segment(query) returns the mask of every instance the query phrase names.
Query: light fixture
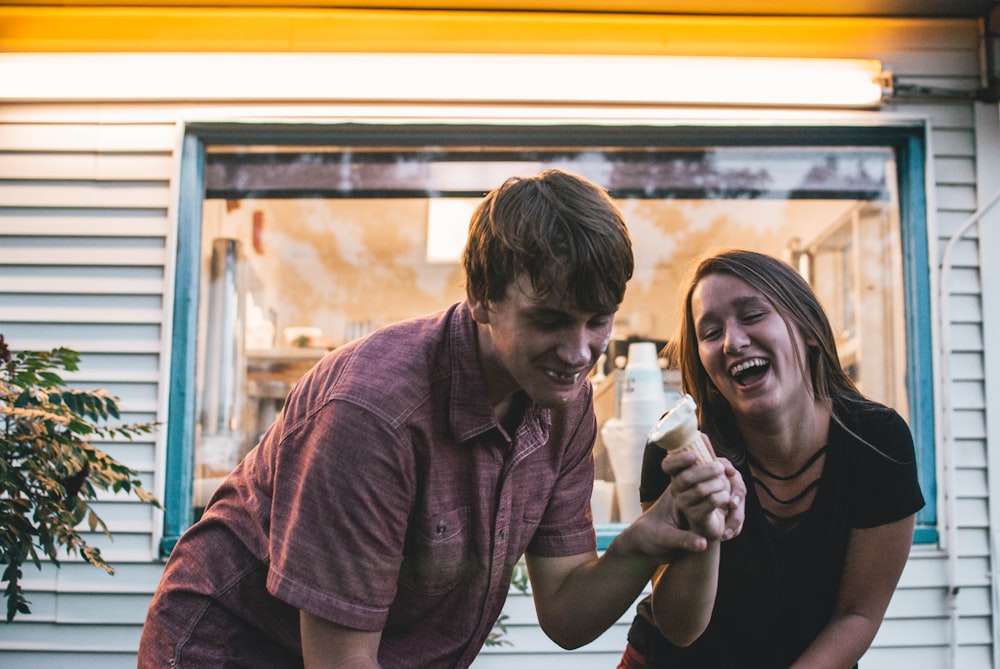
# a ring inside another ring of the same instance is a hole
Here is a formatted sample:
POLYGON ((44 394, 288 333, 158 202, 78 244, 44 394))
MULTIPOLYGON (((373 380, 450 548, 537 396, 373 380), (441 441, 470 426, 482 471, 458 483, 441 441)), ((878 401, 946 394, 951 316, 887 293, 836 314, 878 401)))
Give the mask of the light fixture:
POLYGON ((665 59, 660 76, 649 83, 658 88, 665 99, 675 103, 770 106, 838 106, 858 107, 875 106, 892 95, 892 77, 877 60, 843 59, 704 58, 665 59))
POLYGON ((892 77, 878 60, 596 55, 323 53, 172 53, 16 54, 0 54, 0 100, 270 101, 287 100, 331 101, 520 103, 525 104, 568 103, 791 107, 875 107, 892 94, 892 77), (332 74, 317 78, 317 71, 332 74), (532 76, 511 76, 529 71, 532 76))

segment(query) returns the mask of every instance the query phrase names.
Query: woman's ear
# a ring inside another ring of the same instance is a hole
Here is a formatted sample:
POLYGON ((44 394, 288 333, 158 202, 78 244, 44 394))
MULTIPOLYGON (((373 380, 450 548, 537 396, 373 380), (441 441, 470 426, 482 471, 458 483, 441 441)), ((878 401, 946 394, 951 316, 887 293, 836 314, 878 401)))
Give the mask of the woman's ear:
POLYGON ((474 319, 478 324, 485 324, 489 323, 489 311, 487 301, 479 296, 471 286, 466 285, 466 298, 474 319))

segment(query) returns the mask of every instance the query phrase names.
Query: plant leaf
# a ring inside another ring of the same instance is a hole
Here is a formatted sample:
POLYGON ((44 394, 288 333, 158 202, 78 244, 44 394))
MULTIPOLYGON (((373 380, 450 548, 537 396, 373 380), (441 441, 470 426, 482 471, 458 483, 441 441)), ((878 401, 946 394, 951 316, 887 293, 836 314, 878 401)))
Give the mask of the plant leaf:
POLYGON ((4 565, 8 621, 18 613, 31 613, 21 587, 21 566, 30 560, 40 570, 44 559, 58 566, 61 552, 75 554, 112 575, 115 570, 104 560, 98 548, 87 543, 80 527, 96 532, 100 528, 109 538, 113 537, 106 524, 88 503, 101 490, 133 494, 141 501, 163 508, 156 496, 142 488, 138 473, 92 445, 92 439, 129 438, 154 431, 156 423, 119 424, 120 416, 117 398, 102 389, 88 391, 65 388, 65 382, 59 371, 77 371, 80 355, 67 347, 46 351, 20 351, 0 365, 0 565, 4 565))

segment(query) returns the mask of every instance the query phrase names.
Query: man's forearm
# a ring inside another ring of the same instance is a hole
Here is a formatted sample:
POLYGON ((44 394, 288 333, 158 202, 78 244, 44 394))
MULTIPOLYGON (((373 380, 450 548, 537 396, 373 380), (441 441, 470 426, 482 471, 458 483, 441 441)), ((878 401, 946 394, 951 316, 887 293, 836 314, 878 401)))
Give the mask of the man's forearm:
MULTIPOLYGON (((618 621, 642 593, 656 569, 660 566, 661 560, 641 552, 634 544, 628 528, 620 534, 599 559, 591 559, 578 565, 561 579, 559 587, 548 593, 534 593, 540 622, 546 634, 562 647, 569 649, 577 648, 593 641, 618 621)), ((529 572, 533 565, 537 568, 540 562, 538 558, 529 558, 529 572)))

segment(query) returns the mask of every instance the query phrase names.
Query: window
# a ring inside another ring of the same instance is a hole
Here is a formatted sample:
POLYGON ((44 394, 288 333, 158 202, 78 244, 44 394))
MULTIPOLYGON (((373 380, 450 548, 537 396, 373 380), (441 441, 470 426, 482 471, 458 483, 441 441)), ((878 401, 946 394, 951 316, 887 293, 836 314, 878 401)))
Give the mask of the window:
MULTIPOLYGON (((220 480, 259 439, 297 378, 326 351, 386 323, 443 308, 465 296, 458 254, 471 210, 479 198, 506 178, 556 167, 579 173, 608 188, 625 213, 636 251, 636 271, 616 320, 613 339, 666 341, 674 331, 678 288, 693 258, 712 247, 742 245, 790 260, 815 287, 833 321, 843 362, 865 393, 896 408, 910 423, 916 439, 927 506, 918 520, 918 541, 935 541, 929 300, 922 178, 922 145, 916 129, 856 128, 729 128, 418 126, 382 128, 366 126, 232 128, 207 125, 191 127, 185 146, 172 408, 170 426, 165 551, 196 516, 220 480)), ((614 414, 614 391, 596 384, 598 421, 614 414)), ((599 443, 596 452, 599 478, 615 478, 599 443)))

